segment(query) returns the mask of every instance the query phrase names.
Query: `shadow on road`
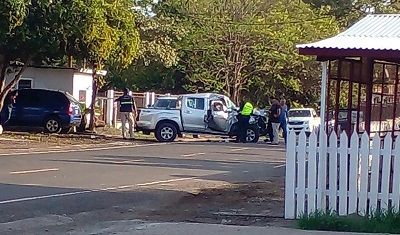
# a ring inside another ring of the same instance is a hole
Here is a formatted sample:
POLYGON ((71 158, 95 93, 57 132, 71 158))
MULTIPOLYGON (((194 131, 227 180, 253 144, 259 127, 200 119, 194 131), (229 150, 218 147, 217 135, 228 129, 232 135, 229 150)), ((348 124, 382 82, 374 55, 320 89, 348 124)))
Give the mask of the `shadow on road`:
POLYGON ((261 161, 253 160, 216 160, 198 159, 182 158, 158 157, 134 155, 98 155, 93 157, 93 159, 84 159, 80 160, 76 159, 67 159, 47 160, 45 161, 65 162, 69 163, 86 164, 112 165, 119 166, 130 166, 135 167, 140 166, 145 167, 170 168, 196 170, 216 171, 221 173, 213 174, 202 176, 191 175, 199 179, 224 181, 233 183, 240 182, 251 182, 255 180, 263 179, 269 177, 280 176, 284 175, 284 168, 275 168, 275 167, 284 163, 284 160, 279 158, 261 161))
MULTIPOLYGON (((35 217, 45 217, 51 215, 58 215, 68 218, 68 223, 40 224, 24 222, 13 229, 14 234, 18 230, 30 232, 43 231, 45 225, 47 231, 64 233, 74 228, 98 223, 103 221, 126 220, 137 219, 156 222, 184 222, 221 223, 221 220, 225 220, 227 224, 248 225, 269 225, 280 222, 284 211, 283 192, 283 180, 279 178, 272 178, 268 181, 250 184, 237 184, 219 188, 207 189, 196 192, 190 192, 152 188, 145 187, 129 191, 94 191, 82 189, 60 188, 53 187, 0 184, 0 188, 5 190, 9 189, 19 195, 25 195, 30 200, 5 203, 3 199, 0 205, 1 214, 0 223, 10 222, 35 217), (50 197, 43 198, 46 194, 50 197)), ((3 231, 9 231, 11 224, 0 224, 0 234, 7 234, 3 231)))

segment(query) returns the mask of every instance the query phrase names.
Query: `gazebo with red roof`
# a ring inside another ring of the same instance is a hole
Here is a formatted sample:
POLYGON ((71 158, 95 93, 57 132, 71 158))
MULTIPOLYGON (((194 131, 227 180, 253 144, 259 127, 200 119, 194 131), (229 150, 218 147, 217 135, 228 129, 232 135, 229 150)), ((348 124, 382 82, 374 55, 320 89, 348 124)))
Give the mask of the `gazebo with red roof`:
POLYGON ((400 74, 399 70, 400 64, 400 14, 374 14, 367 16, 345 31, 331 38, 316 42, 297 46, 301 55, 310 55, 317 56, 317 60, 322 62, 323 70, 322 76, 321 105, 321 127, 328 129, 331 119, 335 132, 345 130, 349 136, 354 130, 360 133, 365 131, 370 134, 377 133, 384 135, 390 132, 394 137, 400 133, 400 110, 398 106, 400 97, 400 89, 399 85, 400 74))

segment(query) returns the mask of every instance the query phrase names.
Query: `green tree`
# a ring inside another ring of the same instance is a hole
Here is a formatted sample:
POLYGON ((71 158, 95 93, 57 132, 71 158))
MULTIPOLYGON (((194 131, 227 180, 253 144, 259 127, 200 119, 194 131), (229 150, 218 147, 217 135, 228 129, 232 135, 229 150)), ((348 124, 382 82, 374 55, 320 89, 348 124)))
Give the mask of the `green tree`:
POLYGON ((298 55, 295 45, 334 35, 339 31, 335 20, 327 15, 324 9, 314 10, 307 4, 287 0, 265 1, 260 0, 244 1, 235 0, 225 1, 182 1, 180 12, 186 15, 192 29, 182 44, 183 60, 186 67, 185 72, 193 84, 187 86, 187 90, 217 91, 230 95, 235 102, 239 101, 242 94, 249 93, 257 103, 267 100, 266 97, 280 93, 295 95, 297 100, 305 96, 300 102, 312 102, 318 97, 315 90, 319 79, 319 65, 311 58, 298 55))
POLYGON ((185 36, 187 31, 184 24, 179 17, 171 12, 171 7, 167 6, 168 1, 148 1, 136 0, 135 16, 140 38, 139 51, 138 55, 134 62, 127 67, 122 67, 117 63, 109 64, 110 76, 110 82, 119 88, 129 87, 135 90, 154 90, 173 91, 176 79, 175 66, 177 66, 180 59, 177 48, 177 43, 185 36))
POLYGON ((367 14, 374 13, 396 13, 400 12, 400 2, 396 0, 339 0, 305 0, 305 2, 310 3, 313 7, 318 9, 322 7, 326 7, 328 11, 328 14, 334 16, 340 23, 342 27, 346 28, 350 26, 359 20, 367 14))
MULTIPOLYGON (((133 12, 134 3, 130 0, 94 0, 90 1, 80 0, 33 0, 29 1, 15 0, 4 0, 0 4, 0 110, 3 105, 5 96, 17 83, 25 68, 32 63, 40 64, 44 61, 60 60, 66 56, 73 57, 78 60, 86 60, 101 67, 106 61, 112 61, 123 66, 130 64, 137 57, 139 39, 133 12), (22 67, 16 74, 10 83, 6 85, 6 75, 11 63, 16 61, 24 63, 22 67)), ((93 90, 96 90, 96 78, 93 90)))

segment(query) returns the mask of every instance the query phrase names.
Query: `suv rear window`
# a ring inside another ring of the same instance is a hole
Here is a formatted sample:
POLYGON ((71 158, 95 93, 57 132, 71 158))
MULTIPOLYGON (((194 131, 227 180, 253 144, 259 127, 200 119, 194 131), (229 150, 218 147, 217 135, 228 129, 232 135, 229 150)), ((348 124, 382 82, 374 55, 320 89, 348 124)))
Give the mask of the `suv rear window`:
POLYGON ((70 102, 77 103, 78 103, 80 102, 76 100, 70 93, 66 92, 64 92, 64 93, 70 102))
POLYGON ((176 108, 177 104, 177 100, 175 99, 158 99, 154 104, 154 108, 176 108))

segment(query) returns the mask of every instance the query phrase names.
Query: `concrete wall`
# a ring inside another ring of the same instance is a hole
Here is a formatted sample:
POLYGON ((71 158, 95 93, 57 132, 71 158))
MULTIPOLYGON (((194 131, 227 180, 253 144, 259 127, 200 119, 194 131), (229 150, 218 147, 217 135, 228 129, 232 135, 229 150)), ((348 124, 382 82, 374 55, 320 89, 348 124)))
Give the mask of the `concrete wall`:
MULTIPOLYGON (((21 79, 32 79, 32 88, 36 88, 57 90, 61 90, 66 91, 72 94, 73 92, 73 77, 75 70, 73 69, 68 69, 46 68, 42 68, 28 67, 24 72, 21 77, 21 79)), ((11 81, 15 74, 10 74, 7 78, 7 84, 11 81)))

